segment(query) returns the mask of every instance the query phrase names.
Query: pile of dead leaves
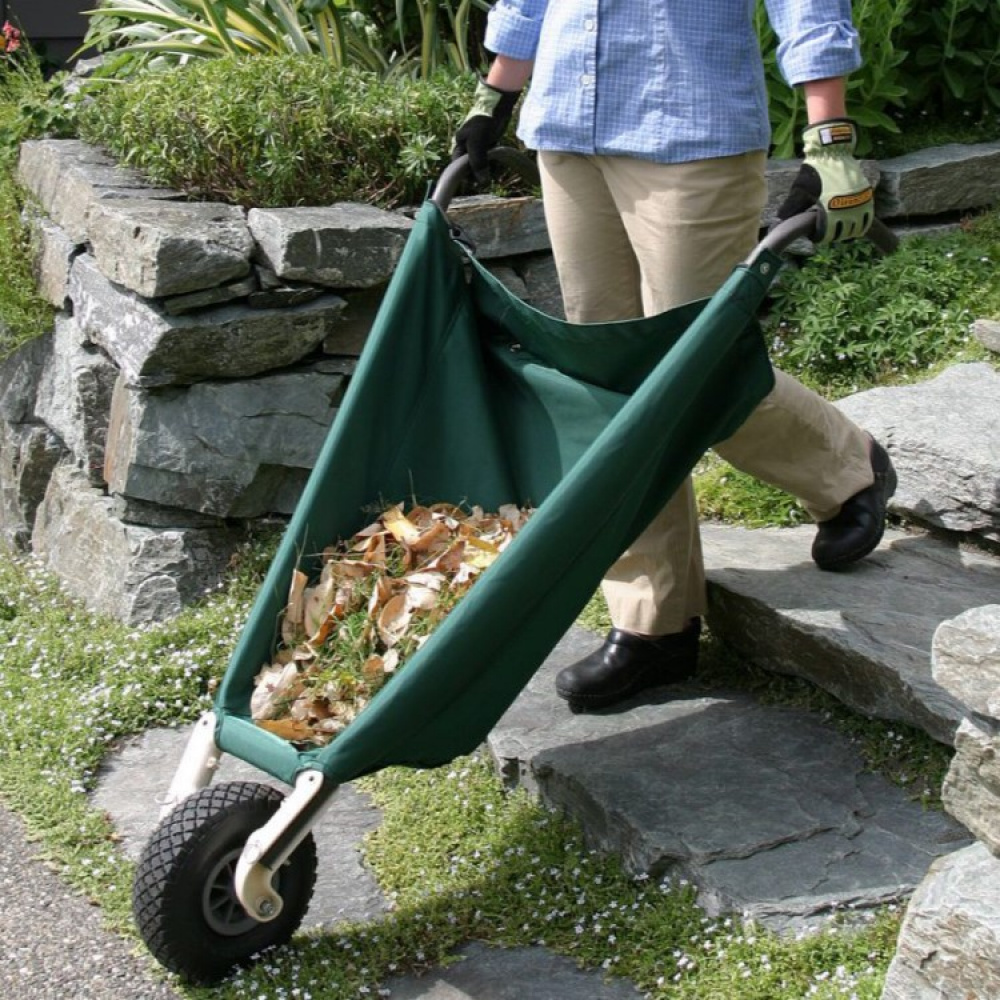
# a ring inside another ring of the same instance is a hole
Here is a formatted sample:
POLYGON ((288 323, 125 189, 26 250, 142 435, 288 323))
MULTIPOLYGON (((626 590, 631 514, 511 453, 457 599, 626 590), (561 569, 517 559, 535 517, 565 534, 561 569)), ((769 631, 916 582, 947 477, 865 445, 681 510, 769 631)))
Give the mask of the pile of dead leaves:
POLYGON ((297 743, 325 745, 345 728, 422 644, 468 589, 509 544, 531 514, 531 509, 504 504, 497 513, 485 513, 479 506, 467 511, 452 505, 440 504, 428 507, 416 506, 404 513, 403 504, 387 508, 378 519, 347 542, 324 550, 320 578, 311 585, 303 572, 295 571, 281 625, 281 640, 273 661, 257 675, 251 703, 252 717, 259 726, 297 743))

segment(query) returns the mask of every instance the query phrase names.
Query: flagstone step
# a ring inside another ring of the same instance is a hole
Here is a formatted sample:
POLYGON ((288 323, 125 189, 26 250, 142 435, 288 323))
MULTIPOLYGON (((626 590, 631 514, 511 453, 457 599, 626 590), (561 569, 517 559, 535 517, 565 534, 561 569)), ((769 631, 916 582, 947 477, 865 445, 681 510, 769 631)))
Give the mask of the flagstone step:
POLYGON ((563 809, 580 822, 592 846, 616 853, 631 872, 686 879, 699 888, 699 902, 710 917, 730 912, 747 915, 779 933, 814 927, 836 911, 861 911, 910 896, 933 861, 970 843, 966 829, 943 813, 927 810, 881 776, 868 773, 855 747, 815 713, 760 704, 744 693, 708 691, 696 682, 651 691, 613 710, 572 715, 554 693, 554 674, 564 665, 595 648, 600 637, 573 628, 490 735, 489 747, 507 781, 528 787, 549 805, 563 809))
POLYGON ((944 743, 953 743, 957 727, 969 710, 934 680, 931 667, 931 643, 937 626, 970 609, 995 603, 1000 592, 1000 559, 950 540, 889 529, 875 553, 840 573, 819 572, 809 555, 815 527, 752 530, 710 523, 702 531, 710 603, 708 623, 713 633, 750 661, 769 669, 808 679, 863 715, 910 723, 944 743))

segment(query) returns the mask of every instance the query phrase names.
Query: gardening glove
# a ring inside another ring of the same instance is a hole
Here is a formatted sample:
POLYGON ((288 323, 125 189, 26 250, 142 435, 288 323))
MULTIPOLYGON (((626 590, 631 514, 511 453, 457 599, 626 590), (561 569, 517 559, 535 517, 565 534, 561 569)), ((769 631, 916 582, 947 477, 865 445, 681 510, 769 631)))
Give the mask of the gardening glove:
POLYGON ((820 211, 818 234, 815 242, 820 245, 863 236, 869 228, 874 217, 872 188, 854 154, 857 137, 854 123, 846 119, 829 119, 808 126, 803 133, 804 161, 786 199, 776 213, 780 220, 800 213, 818 204, 820 211))
POLYGON ((477 184, 482 184, 489 180, 488 151, 497 145, 507 128, 515 105, 520 95, 520 91, 503 91, 493 87, 480 78, 475 93, 474 104, 456 134, 452 160, 467 153, 473 177, 477 184))

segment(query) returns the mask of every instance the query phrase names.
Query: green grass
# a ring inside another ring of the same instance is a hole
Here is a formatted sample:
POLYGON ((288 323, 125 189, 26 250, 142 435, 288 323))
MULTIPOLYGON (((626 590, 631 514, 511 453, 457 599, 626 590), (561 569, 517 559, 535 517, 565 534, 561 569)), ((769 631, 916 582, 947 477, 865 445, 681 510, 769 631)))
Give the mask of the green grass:
MULTIPOLYGON (((0 361, 23 344, 52 328, 54 309, 39 295, 32 265, 32 255, 28 233, 21 220, 22 194, 13 179, 9 163, 0 162, 0 273, 4 277, 0 284, 0 361)), ((0 103, 0 116, 5 111, 0 103)))
POLYGON ((70 884, 101 903, 111 924, 121 930, 129 926, 130 867, 121 859, 109 821, 90 807, 86 794, 93 786, 100 763, 122 737, 158 725, 176 725, 192 719, 209 704, 208 691, 211 679, 221 675, 259 577, 259 549, 247 549, 229 587, 167 624, 134 629, 89 612, 65 595, 55 580, 33 560, 4 551, 0 566, 0 797, 24 818, 29 833, 40 840, 46 855, 61 868, 70 884))
POLYGON ((734 919, 709 920, 698 907, 694 889, 681 881, 634 878, 623 872, 615 859, 587 849, 573 824, 536 804, 525 792, 505 793, 490 765, 475 756, 429 772, 386 771, 364 782, 384 814, 379 830, 368 842, 367 857, 396 908, 389 917, 327 935, 315 935, 243 973, 217 991, 195 991, 193 996, 243 1000, 305 994, 314 998, 377 995, 378 985, 391 975, 425 971, 448 960, 460 945, 471 940, 504 947, 543 946, 594 970, 633 981, 649 996, 693 1000, 789 1000, 807 995, 832 999, 852 989, 858 998, 877 998, 898 931, 899 912, 887 911, 871 918, 859 933, 832 921, 824 931, 783 940, 734 919))
POLYGON ((952 143, 972 144, 995 142, 1000 139, 1000 111, 980 117, 969 114, 952 116, 946 121, 934 120, 920 114, 901 117, 897 123, 900 129, 899 133, 880 132, 875 139, 874 147, 868 155, 873 158, 882 160, 952 143))

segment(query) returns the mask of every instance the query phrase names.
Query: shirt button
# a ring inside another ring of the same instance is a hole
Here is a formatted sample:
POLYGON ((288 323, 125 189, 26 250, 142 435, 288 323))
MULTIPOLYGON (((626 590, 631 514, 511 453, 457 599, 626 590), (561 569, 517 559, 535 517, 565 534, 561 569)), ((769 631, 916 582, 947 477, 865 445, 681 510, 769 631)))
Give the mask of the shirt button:
POLYGON ((586 31, 593 32, 596 28, 596 24, 595 20, 591 18, 587 18, 584 22, 584 26, 586 31))
POLYGON ((590 86, 593 82, 593 76, 590 74, 582 74, 580 77, 580 84, 583 86, 590 86))

